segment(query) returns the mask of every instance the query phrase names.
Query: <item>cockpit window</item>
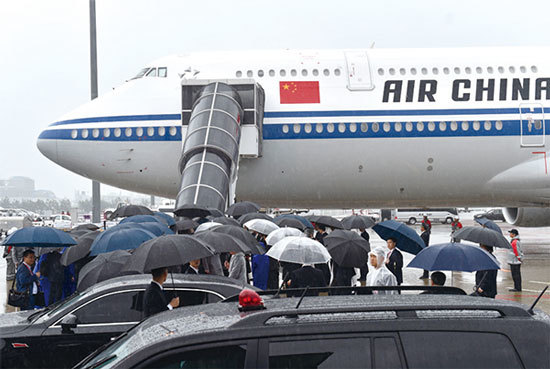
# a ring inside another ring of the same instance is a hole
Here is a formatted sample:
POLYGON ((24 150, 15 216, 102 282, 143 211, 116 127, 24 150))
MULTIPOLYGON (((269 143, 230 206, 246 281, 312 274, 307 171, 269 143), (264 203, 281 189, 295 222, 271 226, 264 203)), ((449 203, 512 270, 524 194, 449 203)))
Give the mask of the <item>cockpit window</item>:
POLYGON ((167 68, 165 67, 159 67, 158 70, 158 77, 167 77, 167 68))
POLYGON ((147 68, 143 68, 133 79, 137 79, 143 77, 150 68, 148 66, 147 68))
POLYGON ((157 67, 150 68, 152 67, 146 67, 148 68, 143 68, 133 79, 138 79, 144 77, 144 76, 149 77, 160 77, 164 78, 167 77, 167 67, 161 67, 155 68, 157 67))
POLYGON ((150 72, 147 72, 146 76, 149 77, 155 77, 157 76, 157 72, 156 68, 150 68, 152 69, 148 71, 150 72))

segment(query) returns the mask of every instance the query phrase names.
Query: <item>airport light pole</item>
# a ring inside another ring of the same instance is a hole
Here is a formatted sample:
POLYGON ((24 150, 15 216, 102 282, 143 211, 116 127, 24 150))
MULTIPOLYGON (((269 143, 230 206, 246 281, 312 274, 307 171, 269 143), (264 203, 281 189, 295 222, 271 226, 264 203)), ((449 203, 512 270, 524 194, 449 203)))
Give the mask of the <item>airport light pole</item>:
MULTIPOLYGON (((90 25, 90 63, 91 85, 91 100, 97 98, 98 94, 97 71, 97 54, 96 31, 96 23, 95 0, 90 0, 89 3, 90 25)), ((100 215, 101 211, 100 190, 100 183, 97 181, 92 181, 92 222, 97 223, 101 222, 100 215)))

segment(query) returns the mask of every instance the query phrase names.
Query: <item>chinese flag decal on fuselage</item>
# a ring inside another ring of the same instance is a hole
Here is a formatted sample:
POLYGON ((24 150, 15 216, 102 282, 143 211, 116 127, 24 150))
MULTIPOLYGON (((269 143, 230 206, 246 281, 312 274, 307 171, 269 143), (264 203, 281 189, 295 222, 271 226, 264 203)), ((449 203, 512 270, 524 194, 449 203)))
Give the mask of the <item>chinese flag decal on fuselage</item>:
POLYGON ((280 103, 283 104, 312 103, 320 103, 319 81, 280 81, 280 103))

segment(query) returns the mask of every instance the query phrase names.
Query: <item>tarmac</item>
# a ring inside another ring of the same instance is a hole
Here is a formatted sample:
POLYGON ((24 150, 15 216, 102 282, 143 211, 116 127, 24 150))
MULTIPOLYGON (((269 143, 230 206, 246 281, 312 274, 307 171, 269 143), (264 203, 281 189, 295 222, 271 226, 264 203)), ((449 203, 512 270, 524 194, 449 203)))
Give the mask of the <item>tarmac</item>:
MULTIPOLYGON (((500 249, 495 249, 495 255, 502 265, 498 273, 497 284, 498 292, 497 299, 517 301, 525 305, 530 306, 538 296, 545 286, 550 286, 550 227, 530 228, 512 226, 506 223, 497 222, 508 239, 507 231, 513 228, 518 229, 524 254, 524 260, 521 268, 522 280, 522 292, 510 292, 509 289, 514 287, 506 257, 508 251, 500 249)), ((447 279, 446 285, 450 285, 461 288, 467 293, 471 293, 475 284, 475 273, 459 272, 445 272, 447 279)), ((0 257, 0 313, 11 312, 14 308, 6 304, 8 291, 11 287, 11 281, 6 281, 6 260, 0 257)), ((405 267, 403 271, 405 285, 428 285, 430 280, 418 278, 422 275, 422 270, 414 268, 405 268, 415 255, 403 253, 405 267)), ((442 224, 432 224, 432 230, 430 244, 446 243, 450 241, 450 225, 442 224)), ((547 291, 536 306, 550 315, 550 291, 547 291)), ((374 231, 369 230, 371 237, 371 247, 385 245, 385 241, 379 238, 374 231)), ((475 225, 471 213, 460 214, 463 226, 475 225)), ((413 226, 413 228, 420 234, 419 225, 413 226)))

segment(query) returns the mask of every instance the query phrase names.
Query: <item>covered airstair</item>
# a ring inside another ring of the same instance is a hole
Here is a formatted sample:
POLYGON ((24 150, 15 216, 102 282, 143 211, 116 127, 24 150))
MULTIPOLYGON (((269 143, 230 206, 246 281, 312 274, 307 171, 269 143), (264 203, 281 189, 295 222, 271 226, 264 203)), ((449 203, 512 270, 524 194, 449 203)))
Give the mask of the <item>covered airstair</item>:
POLYGON ((185 137, 179 167, 182 176, 179 192, 176 199, 175 215, 192 217, 197 214, 194 209, 214 208, 223 212, 233 201, 240 157, 257 158, 261 156, 262 144, 262 130, 265 96, 262 87, 252 80, 222 81, 194 80, 183 80, 182 85, 182 137, 185 137))

